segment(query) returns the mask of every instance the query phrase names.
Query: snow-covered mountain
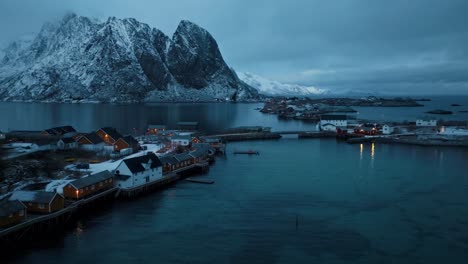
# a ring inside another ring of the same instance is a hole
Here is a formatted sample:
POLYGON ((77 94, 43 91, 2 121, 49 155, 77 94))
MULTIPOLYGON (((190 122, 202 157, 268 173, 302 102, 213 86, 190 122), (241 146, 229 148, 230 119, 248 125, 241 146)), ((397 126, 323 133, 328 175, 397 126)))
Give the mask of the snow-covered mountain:
POLYGON ((181 21, 172 39, 159 30, 133 19, 119 19, 112 17, 103 22, 74 14, 68 14, 61 21, 45 24, 39 33, 31 40, 21 40, 12 43, 4 50, 5 54, 0 60, 0 99, 7 100, 57 101, 72 100, 88 100, 109 102, 156 101, 208 101, 217 99, 244 100, 254 99, 258 97, 257 91, 240 80, 235 73, 226 64, 213 37, 204 29, 189 21, 181 21))
POLYGON ((266 78, 256 75, 249 73, 237 72, 238 77, 243 81, 257 90, 261 94, 272 96, 301 96, 322 95, 328 93, 328 90, 318 88, 311 86, 303 86, 295 84, 287 84, 276 81, 270 80, 266 78))

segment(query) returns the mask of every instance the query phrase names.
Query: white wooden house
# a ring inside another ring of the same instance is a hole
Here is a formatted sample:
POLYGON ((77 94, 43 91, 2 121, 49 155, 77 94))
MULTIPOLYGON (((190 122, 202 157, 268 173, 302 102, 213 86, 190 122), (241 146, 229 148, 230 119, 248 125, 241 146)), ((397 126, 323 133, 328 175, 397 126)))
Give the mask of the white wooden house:
POLYGON ((421 118, 416 120, 416 126, 423 127, 433 127, 437 126, 437 120, 432 118, 421 118))
POLYGON ((394 131, 394 127, 389 126, 388 124, 384 124, 382 127, 382 132, 384 135, 388 135, 393 133, 394 131))
POLYGON ((322 115, 321 118, 319 125, 320 130, 329 131, 336 131, 337 128, 343 128, 347 127, 348 122, 347 121, 347 116, 345 115, 322 115))
POLYGON ((157 180, 162 178, 162 164, 159 158, 155 154, 150 152, 145 155, 131 158, 125 159, 120 163, 114 171, 115 175, 116 185, 120 188, 125 189, 129 189, 153 182, 157 180))

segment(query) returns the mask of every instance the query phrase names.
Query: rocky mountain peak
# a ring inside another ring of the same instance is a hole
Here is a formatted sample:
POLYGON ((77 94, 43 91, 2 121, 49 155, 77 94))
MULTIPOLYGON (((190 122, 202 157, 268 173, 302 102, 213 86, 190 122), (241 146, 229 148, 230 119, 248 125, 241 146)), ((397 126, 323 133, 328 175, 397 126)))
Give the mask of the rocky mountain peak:
POLYGON ((256 92, 239 80, 233 71, 226 65, 215 40, 208 31, 187 20, 181 21, 172 39, 159 30, 151 27, 132 18, 121 19, 110 16, 104 23, 69 12, 57 23, 47 23, 28 45, 12 44, 6 51, 3 59, 0 64, 0 97, 4 100, 31 100, 62 101, 68 99, 122 102, 147 100, 152 101, 205 101, 230 98, 236 100, 256 97, 256 92))

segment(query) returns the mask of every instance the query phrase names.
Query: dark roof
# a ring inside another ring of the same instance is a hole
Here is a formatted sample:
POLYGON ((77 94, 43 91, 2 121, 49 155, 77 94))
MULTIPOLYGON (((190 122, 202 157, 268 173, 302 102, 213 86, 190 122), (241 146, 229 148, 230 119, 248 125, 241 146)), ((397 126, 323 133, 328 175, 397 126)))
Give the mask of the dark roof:
POLYGON ((55 127, 48 129, 44 130, 49 134, 54 135, 61 135, 72 132, 76 132, 76 131, 72 126, 66 125, 68 126, 63 126, 55 127))
POLYGON ((109 127, 102 127, 104 128, 99 129, 103 131, 108 135, 114 140, 116 141, 121 138, 123 137, 115 128, 109 127))
POLYGON ((26 202, 43 203, 48 204, 53 200, 56 195, 59 195, 55 192, 37 191, 16 191, 10 196, 9 200, 18 200, 22 202, 26 202))
POLYGON ((211 147, 209 144, 205 143, 196 143, 192 145, 196 149, 189 153, 190 155, 196 158, 196 157, 200 157, 207 156, 209 153, 209 149, 210 151, 211 147))
POLYGON ((136 173, 145 171, 143 164, 147 164, 151 159, 151 164, 150 168, 156 168, 162 166, 160 159, 153 153, 150 152, 145 155, 127 159, 122 160, 133 174, 136 173))
POLYGON ((13 201, 5 200, 4 201, 0 201, 0 217, 4 217, 17 212, 21 210, 26 208, 24 204, 17 200, 11 200, 13 201))
POLYGON ((178 163, 178 160, 172 155, 167 155, 160 157, 161 163, 164 164, 168 163, 169 164, 174 165, 178 163))
POLYGON ((121 139, 128 143, 128 144, 132 146, 133 145, 137 145, 139 144, 137 140, 133 137, 129 135, 122 137, 121 139))
POLYGON ((104 142, 102 138, 98 136, 95 132, 91 132, 93 133, 86 134, 82 136, 89 140, 92 144, 98 144, 104 142))
POLYGON ((72 138, 61 138, 61 142, 62 141, 66 144, 77 142, 72 138))
POLYGON ((173 156, 180 162, 192 159, 192 155, 191 157, 188 153, 179 153, 181 154, 177 154, 173 156))
POLYGON ((345 115, 322 115, 321 118, 321 120, 347 120, 347 116, 345 115))
POLYGON ((89 176, 78 179, 69 183, 77 189, 81 189, 81 188, 95 184, 111 178, 115 176, 107 170, 106 170, 95 174, 93 174, 89 176))

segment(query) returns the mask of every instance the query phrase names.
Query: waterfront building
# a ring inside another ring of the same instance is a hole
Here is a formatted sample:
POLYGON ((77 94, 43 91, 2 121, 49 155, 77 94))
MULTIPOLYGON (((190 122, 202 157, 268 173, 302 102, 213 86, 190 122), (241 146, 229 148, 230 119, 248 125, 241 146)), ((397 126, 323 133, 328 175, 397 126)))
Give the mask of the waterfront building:
POLYGON ((319 126, 320 130, 329 131, 336 131, 337 128, 346 128, 348 123, 347 120, 347 116, 345 115, 322 115, 320 121, 319 126))
POLYGON ((103 191, 114 187, 114 175, 107 170, 101 172, 84 177, 73 181, 69 183, 63 187, 63 193, 66 198, 71 199, 80 199, 91 196, 98 193, 103 191))
POLYGON ((389 126, 388 124, 384 124, 382 128, 382 134, 387 135, 392 134, 394 131, 394 127, 389 126))
POLYGON ((437 120, 433 118, 425 117, 426 118, 421 118, 416 120, 416 126, 421 127, 433 127, 437 126, 437 120))
POLYGON ((27 210, 25 205, 21 202, 17 200, 3 200, 5 201, 0 201, 0 228, 6 227, 17 224, 25 220, 27 214, 26 211, 27 210))
POLYGON ((125 159, 120 163, 114 171, 116 179, 116 186, 123 189, 128 189, 140 186, 154 181, 162 178, 162 164, 159 158, 153 153, 150 152, 145 155, 131 158, 125 159))
POLYGON ((452 136, 468 136, 468 129, 464 128, 454 127, 448 127, 442 126, 440 129, 440 130, 439 134, 443 135, 452 136))
POLYGON ((180 146, 184 146, 185 147, 190 145, 191 141, 191 136, 189 135, 175 135, 171 137, 171 145, 174 147, 180 146))
POLYGON ((16 191, 10 196, 9 200, 12 201, 17 200, 22 202, 26 206, 29 213, 51 213, 60 210, 64 208, 64 197, 56 192, 36 191, 16 191))

